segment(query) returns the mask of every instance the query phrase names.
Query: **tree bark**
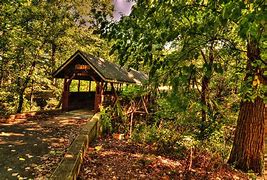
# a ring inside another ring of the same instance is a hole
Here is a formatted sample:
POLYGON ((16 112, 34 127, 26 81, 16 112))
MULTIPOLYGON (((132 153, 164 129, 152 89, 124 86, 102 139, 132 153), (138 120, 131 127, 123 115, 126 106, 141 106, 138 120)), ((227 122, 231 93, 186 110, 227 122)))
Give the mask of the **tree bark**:
POLYGON ((32 64, 28 74, 24 82, 22 83, 23 80, 19 78, 18 82, 19 96, 19 100, 17 110, 16 112, 19 113, 23 112, 22 111, 23 104, 24 100, 24 93, 27 87, 33 73, 36 63, 35 61, 33 62, 32 63, 32 64))
MULTIPOLYGON (((237 168, 243 171, 247 172, 250 170, 261 175, 263 172, 264 138, 264 102, 262 98, 258 96, 253 101, 249 100, 242 100, 240 106, 240 110, 238 118, 234 141, 233 146, 228 163, 232 164, 237 168)), ((249 80, 250 78, 255 79, 256 75, 259 79, 261 84, 264 83, 263 70, 259 67, 253 67, 252 65, 255 61, 260 59, 260 50, 258 44, 255 40, 250 40, 247 44, 247 58, 248 56, 247 65, 247 73, 245 78, 245 82, 249 80)), ((251 88, 257 88, 257 85, 253 84, 255 85, 251 85, 251 88)))
POLYGON ((201 111, 201 115, 202 121, 200 127, 200 139, 203 140, 206 138, 205 132, 207 124, 207 107, 208 109, 207 95, 209 87, 209 84, 210 82, 213 69, 212 68, 214 61, 214 57, 213 42, 209 48, 209 55, 207 59, 203 51, 201 51, 204 61, 207 66, 206 73, 205 72, 201 82, 201 103, 203 107, 202 107, 201 111))
POLYGON ((33 96, 34 88, 34 81, 33 79, 31 85, 30 98, 30 112, 32 109, 33 104, 34 94, 33 96))
MULTIPOLYGON (((52 65, 51 71, 52 69, 51 75, 56 69, 56 51, 57 47, 55 43, 52 43, 51 46, 51 67, 52 65)), ((57 88, 58 86, 57 79, 55 78, 51 79, 53 80, 53 86, 54 84, 57 88)))
POLYGON ((55 56, 56 54, 56 47, 57 47, 55 43, 52 43, 51 46, 51 58, 52 70, 52 74, 54 72, 56 67, 55 68, 56 62, 55 56))
POLYGON ((207 107, 207 93, 210 79, 209 81, 209 79, 205 74, 203 78, 202 77, 201 90, 201 102, 202 106, 201 113, 201 120, 202 120, 200 128, 200 139, 204 139, 205 138, 205 134, 206 124, 205 126, 207 119, 207 111, 206 113, 207 107))
POLYGON ((240 109, 234 141, 233 147, 231 153, 228 163, 233 164, 237 168, 247 172, 250 170, 252 170, 257 173, 261 174, 263 166, 263 148, 264 126, 264 104, 261 98, 257 97, 254 102, 241 102, 240 109))
MULTIPOLYGON (((5 77, 5 73, 7 70, 5 67, 6 62, 5 55, 4 55, 7 50, 6 44, 8 43, 3 43, 5 44, 5 45, 1 47, 0 48, 0 62, 1 60, 0 65, 0 87, 4 87, 3 86, 6 80, 5 77)), ((3 42, 6 42, 7 38, 6 40, 7 36, 6 38, 6 31, 5 29, 7 28, 3 28, 2 35, 1 35, 3 39, 1 39, 5 41, 3 42)))
POLYGON ((23 104, 24 100, 23 96, 24 92, 22 89, 19 93, 19 98, 18 107, 16 113, 21 113, 22 111, 23 104))

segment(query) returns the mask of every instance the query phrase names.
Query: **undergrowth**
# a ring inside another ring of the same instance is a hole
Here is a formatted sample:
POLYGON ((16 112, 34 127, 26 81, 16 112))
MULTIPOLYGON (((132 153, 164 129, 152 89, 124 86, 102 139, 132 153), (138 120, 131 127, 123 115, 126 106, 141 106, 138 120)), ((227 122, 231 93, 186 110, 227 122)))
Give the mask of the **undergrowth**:
POLYGON ((153 96, 149 95, 149 99, 147 107, 149 112, 145 113, 138 103, 143 99, 145 99, 148 93, 138 87, 136 90, 132 87, 128 87, 117 102, 112 106, 102 109, 101 113, 103 129, 109 134, 116 133, 123 133, 126 137, 130 137, 132 141, 146 145, 152 146, 159 152, 172 154, 182 158, 189 158, 193 162, 193 166, 203 166, 199 163, 209 164, 207 161, 212 161, 214 165, 209 165, 214 168, 225 163, 228 158, 232 143, 234 127, 233 127, 234 123, 232 119, 236 112, 231 112, 228 110, 224 110, 224 112, 209 112, 208 115, 207 122, 202 122, 200 112, 202 107, 198 102, 194 93, 184 95, 184 92, 174 94, 172 93, 164 93, 153 96), (139 110, 132 114, 133 119, 131 122, 131 113, 128 112, 135 108, 139 110), (230 113, 231 118, 227 119, 222 113, 230 113), (205 131, 201 131, 200 127, 205 127, 205 131), (132 132, 130 132, 131 128, 132 125, 132 132), (143 113, 137 113, 141 111, 143 113))

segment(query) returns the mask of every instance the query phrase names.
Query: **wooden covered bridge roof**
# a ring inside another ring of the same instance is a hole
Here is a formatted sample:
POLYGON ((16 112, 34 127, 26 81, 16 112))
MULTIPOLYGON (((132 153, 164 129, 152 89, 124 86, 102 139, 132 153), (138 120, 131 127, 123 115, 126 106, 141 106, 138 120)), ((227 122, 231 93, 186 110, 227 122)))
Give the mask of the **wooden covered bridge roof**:
POLYGON ((103 81, 107 82, 122 83, 130 83, 143 84, 147 79, 148 81, 148 77, 145 73, 132 69, 132 68, 128 71, 124 68, 116 64, 94 56, 86 53, 82 51, 78 50, 64 63, 53 73, 53 77, 58 78, 70 78, 73 74, 77 65, 85 65, 84 72, 82 73, 77 73, 73 79, 90 80, 103 81))

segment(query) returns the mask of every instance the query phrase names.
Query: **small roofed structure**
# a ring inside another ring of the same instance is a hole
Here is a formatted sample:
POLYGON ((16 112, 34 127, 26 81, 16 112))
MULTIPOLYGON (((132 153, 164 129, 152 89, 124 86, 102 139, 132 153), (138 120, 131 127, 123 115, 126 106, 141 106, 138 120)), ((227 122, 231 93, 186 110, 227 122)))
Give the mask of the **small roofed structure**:
POLYGON ((121 88, 122 84, 136 84, 141 85, 148 80, 148 76, 144 73, 133 69, 132 68, 128 71, 122 67, 116 64, 94 56, 78 50, 64 63, 53 73, 53 78, 60 78, 64 79, 64 87, 62 97, 62 109, 65 111, 76 109, 85 108, 90 108, 99 111, 99 107, 105 102, 111 102, 116 100, 117 96, 116 88, 117 90, 121 88), (89 85, 88 92, 80 92, 80 80, 85 80, 89 82, 88 87, 89 85), (70 92, 70 85, 73 80, 78 80, 78 92, 70 92), (95 91, 92 91, 91 86, 91 82, 95 82, 96 86, 95 91))

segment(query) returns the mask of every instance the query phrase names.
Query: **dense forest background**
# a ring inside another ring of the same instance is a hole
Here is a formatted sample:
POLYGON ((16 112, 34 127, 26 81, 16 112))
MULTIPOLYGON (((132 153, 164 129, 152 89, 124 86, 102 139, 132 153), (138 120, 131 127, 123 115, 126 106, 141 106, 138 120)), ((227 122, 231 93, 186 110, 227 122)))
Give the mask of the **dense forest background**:
POLYGON ((245 171, 252 171, 261 174, 263 169, 264 103, 266 96, 266 66, 267 62, 266 21, 267 17, 265 0, 250 1, 242 0, 235 1, 223 0, 210 1, 206 0, 135 1, 131 14, 122 18, 118 23, 111 20, 113 6, 109 0, 48 1, 36 0, 21 0, 19 1, 0 1, 0 113, 4 115, 18 112, 45 109, 52 109, 59 106, 62 87, 61 82, 53 79, 51 75, 58 65, 79 49, 121 64, 126 67, 132 67, 144 71, 149 74, 150 78, 146 88, 130 87, 124 90, 122 97, 132 104, 140 97, 144 97, 149 94, 153 98, 148 107, 149 112, 145 115, 135 116, 134 122, 129 114, 125 113, 123 107, 118 104, 103 111, 108 131, 120 131, 124 133, 129 133, 129 123, 133 131, 132 137, 137 141, 145 143, 156 144, 159 149, 170 149, 180 152, 185 148, 194 151, 207 151, 245 171), (117 117, 117 125, 110 117, 117 117), (159 87, 165 87, 165 90, 159 90, 159 87))
POLYGON ((61 94, 62 86, 52 78, 52 72, 76 51, 80 49, 101 57, 108 57, 108 49, 107 43, 103 40, 94 32, 99 25, 96 19, 101 16, 106 17, 112 15, 113 4, 108 0, 98 1, 91 0, 85 1, 37 1, 23 1, 1 1, 0 5, 1 9, 0 22, 0 89, 0 113, 4 115, 17 112, 53 108, 58 106, 61 94))

